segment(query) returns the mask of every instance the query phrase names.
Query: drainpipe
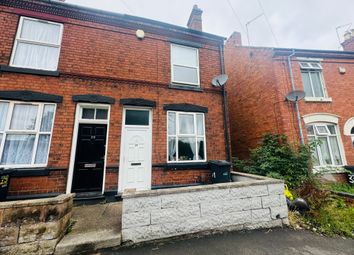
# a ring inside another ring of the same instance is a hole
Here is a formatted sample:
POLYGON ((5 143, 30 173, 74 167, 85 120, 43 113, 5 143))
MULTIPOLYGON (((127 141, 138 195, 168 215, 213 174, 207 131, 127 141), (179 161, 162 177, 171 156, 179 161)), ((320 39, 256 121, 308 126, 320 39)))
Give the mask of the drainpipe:
MULTIPOLYGON (((231 162, 231 151, 230 147, 229 128, 228 116, 227 97, 227 93, 225 88, 226 84, 226 82, 222 87, 223 102, 224 114, 224 124, 225 128, 224 130, 226 154, 226 160, 229 162, 231 162)), ((225 73, 224 56, 224 46, 225 45, 221 44, 219 46, 220 57, 221 73, 223 74, 225 73)))
MULTIPOLYGON (((301 145, 304 145, 304 139, 302 127, 301 122, 301 118, 299 108, 299 103, 296 99, 295 104, 297 118, 297 122, 299 130, 300 140, 301 145)), ((295 49, 292 49, 292 54, 291 54, 287 57, 287 61, 289 70, 289 74, 293 92, 295 89, 295 82, 294 80, 292 67, 291 63, 291 59, 296 53, 295 54, 295 49)))

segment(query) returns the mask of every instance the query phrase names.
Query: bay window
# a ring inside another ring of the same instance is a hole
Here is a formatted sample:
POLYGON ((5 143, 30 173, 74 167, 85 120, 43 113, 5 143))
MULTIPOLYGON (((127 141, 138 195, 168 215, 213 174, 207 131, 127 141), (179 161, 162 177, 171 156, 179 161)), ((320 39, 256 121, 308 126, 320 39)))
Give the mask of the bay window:
POLYGON ((0 167, 15 167, 38 166, 45 166, 47 162, 56 105, 48 103, 29 103, 9 101, 0 101, 0 167))
POLYGON ((62 24, 36 19, 25 17, 21 17, 19 23, 17 34, 15 40, 13 52, 10 65, 16 67, 36 69, 53 71, 57 71, 60 50, 63 27, 62 24))
POLYGON ((204 115, 203 113, 196 113, 182 112, 168 111, 167 115, 168 117, 167 134, 168 132, 168 153, 167 151, 168 158, 168 162, 205 162, 206 160, 205 126, 204 115))
POLYGON ((343 165, 343 156, 339 146, 339 137, 336 125, 332 124, 324 123, 316 123, 307 125, 307 132, 308 140, 311 141, 318 140, 319 144, 313 153, 313 158, 314 166, 339 166, 343 165))
POLYGON ((199 87, 200 83, 199 79, 199 58, 198 49, 190 47, 175 44, 171 44, 171 79, 173 83, 186 84, 186 85, 199 87))

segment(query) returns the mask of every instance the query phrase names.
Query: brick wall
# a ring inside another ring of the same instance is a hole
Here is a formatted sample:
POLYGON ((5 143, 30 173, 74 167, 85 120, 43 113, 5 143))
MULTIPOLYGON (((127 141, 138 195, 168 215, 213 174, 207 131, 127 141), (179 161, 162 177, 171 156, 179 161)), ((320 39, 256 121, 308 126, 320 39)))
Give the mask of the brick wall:
MULTIPOLYGON (((269 132, 286 134, 292 142, 299 144, 299 134, 295 111, 293 103, 285 101, 285 97, 292 89, 289 76, 286 57, 273 57, 273 50, 269 48, 258 48, 236 47, 233 43, 227 42, 225 51, 226 69, 230 79, 228 84, 229 104, 233 152, 235 156, 242 158, 249 157, 249 148, 255 148, 264 133, 269 132)), ((299 103, 300 112, 301 116, 312 113, 326 113, 339 115, 339 129, 348 165, 354 165, 354 151, 350 137, 343 134, 344 123, 354 115, 354 104, 352 99, 354 92, 353 84, 354 80, 354 61, 349 59, 338 59, 329 57, 322 60, 324 82, 328 92, 328 96, 332 98, 332 102, 307 102, 303 100, 299 103), (345 74, 339 74, 339 67, 343 67, 347 70, 345 74)), ((297 58, 292 58, 292 65, 296 89, 303 90, 303 86, 299 64, 297 58)), ((302 124, 306 141, 306 131, 303 121, 302 124)))
MULTIPOLYGON (((215 41, 188 35, 180 35, 178 39, 194 41, 203 45, 199 52, 200 60, 200 73, 202 92, 177 90, 169 88, 170 78, 170 34, 163 35, 164 30, 155 34, 147 32, 143 40, 136 39, 135 30, 59 17, 55 17, 56 22, 61 20, 64 25, 63 37, 59 65, 60 77, 54 77, 0 72, 0 90, 29 90, 59 95, 63 95, 63 102, 57 105, 54 127, 49 155, 48 167, 60 167, 68 170, 69 165, 76 105, 72 100, 72 95, 83 94, 98 94, 115 98, 116 102, 111 109, 108 145, 107 166, 119 166, 122 111, 123 107, 119 103, 120 98, 142 98, 156 101, 157 106, 153 110, 153 127, 152 164, 166 163, 167 144, 166 137, 166 113, 163 109, 163 104, 178 103, 188 103, 208 107, 209 111, 205 116, 207 155, 208 160, 226 158, 225 148, 223 114, 221 90, 211 87, 210 81, 216 75, 220 74, 220 56, 218 46, 215 41)), ((54 192, 64 192, 66 184, 67 170, 59 173, 52 173, 46 177, 28 177, 14 178, 11 183, 10 194, 15 195, 54 192)), ((0 6, 0 65, 8 65, 10 60, 12 48, 19 18, 17 9, 0 6)), ((169 180, 170 174, 153 171, 153 180, 154 184, 194 182, 198 175, 204 176, 204 170, 196 171, 181 170, 179 175, 171 174, 173 181, 169 180)), ((111 172, 106 175, 106 190, 117 189, 117 173, 111 172)))
POLYGON ((282 131, 281 121, 277 119, 279 115, 277 104, 279 100, 276 91, 275 74, 272 68, 273 64, 270 51, 266 49, 260 49, 249 51, 246 49, 240 49, 227 44, 225 48, 225 54, 226 72, 229 76, 229 81, 227 87, 232 147, 233 156, 244 158, 249 154, 249 149, 255 147, 265 132, 269 132, 278 133, 282 131))

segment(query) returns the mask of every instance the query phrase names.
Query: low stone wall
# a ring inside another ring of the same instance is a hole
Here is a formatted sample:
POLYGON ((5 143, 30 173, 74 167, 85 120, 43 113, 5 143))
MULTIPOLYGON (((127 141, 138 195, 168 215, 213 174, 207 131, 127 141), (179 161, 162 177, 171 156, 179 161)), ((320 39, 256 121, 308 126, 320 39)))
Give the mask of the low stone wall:
POLYGON ((0 203, 0 254, 53 254, 56 245, 64 234, 68 226, 70 221, 73 202, 73 194, 61 195, 56 197, 43 199, 26 200, 5 202, 0 203))
POLYGON ((288 223, 288 213, 284 191, 283 181, 241 173, 233 173, 234 178, 236 176, 247 181, 168 189, 147 191, 128 191, 123 194, 122 237, 123 242, 131 241, 135 243, 157 239, 206 231, 223 230, 235 230, 279 227, 288 223))

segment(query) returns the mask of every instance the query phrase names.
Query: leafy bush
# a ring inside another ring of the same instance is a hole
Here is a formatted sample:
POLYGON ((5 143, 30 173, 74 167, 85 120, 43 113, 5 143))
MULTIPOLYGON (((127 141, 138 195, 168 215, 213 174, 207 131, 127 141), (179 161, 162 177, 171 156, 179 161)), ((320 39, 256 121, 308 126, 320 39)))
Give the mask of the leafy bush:
POLYGON ((312 150, 316 145, 312 143, 308 145, 292 146, 288 141, 286 135, 274 134, 265 134, 258 148, 251 150, 251 155, 249 160, 243 160, 235 159, 234 164, 235 168, 243 172, 267 176, 280 179, 284 179, 291 188, 299 186, 309 176, 310 170, 312 167, 311 158, 312 150))

